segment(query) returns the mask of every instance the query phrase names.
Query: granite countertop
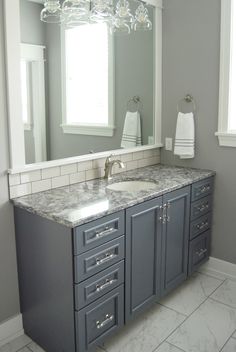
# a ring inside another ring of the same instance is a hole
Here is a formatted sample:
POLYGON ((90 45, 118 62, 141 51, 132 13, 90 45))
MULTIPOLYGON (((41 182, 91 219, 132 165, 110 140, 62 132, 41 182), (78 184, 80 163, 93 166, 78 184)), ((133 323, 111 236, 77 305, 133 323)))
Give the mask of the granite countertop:
POLYGON ((110 182, 104 179, 97 179, 38 193, 18 198, 12 200, 15 206, 22 208, 30 212, 51 220, 71 228, 85 223, 145 201, 151 199, 208 177, 212 176, 216 173, 210 170, 206 170, 160 165, 156 165, 125 172, 115 175, 110 182), (137 192, 117 191, 107 190, 106 185, 124 180, 139 180, 152 181, 156 182, 155 188, 150 190, 137 192))

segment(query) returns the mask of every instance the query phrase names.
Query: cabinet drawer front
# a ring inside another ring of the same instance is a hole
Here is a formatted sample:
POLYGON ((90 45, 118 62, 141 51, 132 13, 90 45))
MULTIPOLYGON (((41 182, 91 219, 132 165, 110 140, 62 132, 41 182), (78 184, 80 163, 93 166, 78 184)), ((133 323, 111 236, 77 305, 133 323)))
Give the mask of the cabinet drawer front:
POLYGON ((102 342, 104 338, 114 332, 120 327, 124 324, 124 286, 122 285, 117 288, 104 296, 100 299, 96 301, 80 311, 75 313, 76 315, 76 328, 77 348, 77 352, 85 351, 102 342))
POLYGON ((198 267, 206 261, 207 261, 209 257, 210 237, 210 231, 207 231, 202 234, 194 239, 190 242, 189 253, 189 266, 188 273, 190 274, 195 271, 196 271, 198 267))
POLYGON ((76 255, 82 253, 98 246, 124 234, 124 213, 125 212, 122 211, 112 214, 78 227, 74 231, 74 254, 76 255))
POLYGON ((116 239, 87 252, 82 254, 75 257, 75 282, 80 282, 97 273, 103 270, 120 261, 124 258, 124 235, 116 239))
POLYGON ((75 298, 76 310, 80 310, 85 306, 91 303, 95 300, 101 297, 105 294, 109 292, 124 282, 124 261, 122 261, 113 265, 109 268, 79 284, 75 285, 75 298))
POLYGON ((195 201, 212 193, 213 191, 213 177, 194 183, 192 186, 192 201, 195 201))
POLYGON ((191 221, 190 230, 190 239, 192 239, 194 238, 203 232, 207 230, 211 227, 211 213, 206 214, 208 215, 203 216, 192 222, 191 221))
POLYGON ((191 204, 191 220, 194 220, 201 216, 205 215, 206 214, 210 211, 211 211, 212 205, 212 197, 210 196, 206 197, 205 197, 191 204))

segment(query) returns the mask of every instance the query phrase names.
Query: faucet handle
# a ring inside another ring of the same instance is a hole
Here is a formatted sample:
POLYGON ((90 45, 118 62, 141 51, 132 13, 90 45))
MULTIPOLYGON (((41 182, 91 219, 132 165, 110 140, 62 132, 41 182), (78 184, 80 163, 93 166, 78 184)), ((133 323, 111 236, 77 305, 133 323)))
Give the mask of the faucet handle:
POLYGON ((110 163, 111 161, 112 156, 113 158, 113 154, 110 154, 106 159, 106 163, 110 163))

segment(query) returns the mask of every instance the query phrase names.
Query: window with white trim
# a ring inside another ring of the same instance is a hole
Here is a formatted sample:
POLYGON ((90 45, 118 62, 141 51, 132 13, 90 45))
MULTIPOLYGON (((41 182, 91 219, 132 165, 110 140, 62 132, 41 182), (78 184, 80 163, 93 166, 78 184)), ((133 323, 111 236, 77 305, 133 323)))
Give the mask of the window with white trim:
POLYGON ((221 146, 236 147, 236 101, 235 97, 236 91, 236 5, 234 0, 221 0, 221 34, 220 69, 219 103, 218 131, 216 133, 219 139, 219 143, 221 146))
POLYGON ((68 29, 63 29, 62 52, 63 57, 62 64, 62 81, 63 89, 62 93, 63 107, 63 121, 62 126, 64 133, 82 134, 108 136, 112 136, 114 128, 113 111, 113 48, 112 37, 109 33, 108 27, 104 22, 95 24, 83 25, 68 29))
POLYGON ((30 86, 31 88, 30 81, 30 63, 26 60, 22 59, 21 62, 21 83, 22 113, 22 117, 24 125, 24 129, 27 130, 31 130, 31 97, 30 86))

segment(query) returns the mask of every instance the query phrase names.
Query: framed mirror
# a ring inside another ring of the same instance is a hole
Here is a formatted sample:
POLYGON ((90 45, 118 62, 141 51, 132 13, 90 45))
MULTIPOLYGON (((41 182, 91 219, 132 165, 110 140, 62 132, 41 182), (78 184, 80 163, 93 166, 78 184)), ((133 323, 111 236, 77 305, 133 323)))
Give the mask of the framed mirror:
MULTIPOLYGON (((40 21, 40 14, 43 8, 43 0, 12 0, 11 5, 5 0, 5 18, 7 65, 9 126, 11 161, 11 169, 41 168, 46 163, 48 167, 66 159, 84 160, 104 156, 110 154, 121 154, 135 150, 150 149, 161 145, 161 74, 162 2, 157 0, 148 0, 148 12, 154 28, 150 31, 138 31, 123 35, 112 34, 105 23, 86 24, 74 27, 61 26, 40 21)), ((134 12, 138 2, 130 0, 131 8, 134 12)))

